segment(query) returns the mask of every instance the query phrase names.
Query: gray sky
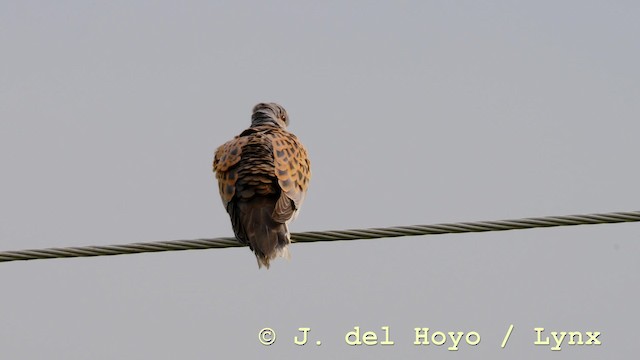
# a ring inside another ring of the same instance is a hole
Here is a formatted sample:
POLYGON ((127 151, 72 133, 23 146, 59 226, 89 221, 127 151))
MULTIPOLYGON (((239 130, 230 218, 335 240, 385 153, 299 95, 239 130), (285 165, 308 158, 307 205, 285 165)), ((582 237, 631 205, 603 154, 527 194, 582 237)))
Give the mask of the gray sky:
MULTIPOLYGON (((640 174, 637 164, 640 105, 640 4, 630 1, 430 2, 172 2, 0 1, 0 250, 91 245, 228 236, 232 230, 210 169, 214 149, 249 125, 251 106, 260 101, 279 101, 290 113, 292 131, 308 146, 314 172, 308 197, 292 232, 638 210, 640 174)), ((636 347, 640 272, 638 223, 519 231, 291 245, 292 260, 277 260, 269 271, 259 270, 248 248, 22 262, 0 264, 0 347, 3 359, 130 359, 289 358, 412 359, 442 356, 505 359, 590 359, 631 357, 636 347), (601 346, 563 346, 559 354, 534 343, 536 326, 549 331, 600 331, 601 346), (449 352, 447 346, 414 346, 415 328, 481 334, 480 344, 449 352), (343 338, 355 325, 366 331, 388 326, 394 346, 348 346, 343 338), (269 348, 258 343, 258 331, 266 326, 275 329, 278 341, 269 348), (300 347, 292 343, 299 327, 310 327, 310 343, 300 347), (515 327, 506 349, 499 347, 510 323, 515 327)))

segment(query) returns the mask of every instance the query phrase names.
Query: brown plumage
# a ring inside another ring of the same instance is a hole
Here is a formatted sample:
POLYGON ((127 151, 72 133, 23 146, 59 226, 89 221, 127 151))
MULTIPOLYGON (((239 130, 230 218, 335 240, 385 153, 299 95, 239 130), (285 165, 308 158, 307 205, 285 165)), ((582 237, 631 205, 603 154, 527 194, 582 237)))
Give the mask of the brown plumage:
POLYGON ((233 229, 237 239, 251 248, 257 257, 259 268, 263 265, 268 268, 271 260, 278 256, 288 257, 287 245, 291 243, 288 224, 297 214, 304 200, 311 174, 309 161, 306 150, 296 136, 286 130, 290 120, 284 108, 274 103, 259 103, 253 109, 251 126, 233 139, 219 147, 215 153, 213 164, 223 204, 230 216, 233 229))

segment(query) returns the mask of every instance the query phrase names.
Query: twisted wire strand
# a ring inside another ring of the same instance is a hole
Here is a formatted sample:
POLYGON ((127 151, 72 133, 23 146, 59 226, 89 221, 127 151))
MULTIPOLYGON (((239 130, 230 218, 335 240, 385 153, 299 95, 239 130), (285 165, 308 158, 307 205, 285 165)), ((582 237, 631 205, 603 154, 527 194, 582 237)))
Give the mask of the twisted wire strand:
MULTIPOLYGON (((451 223, 380 228, 304 232, 291 234, 292 242, 298 243, 324 241, 335 241, 384 238, 406 236, 433 235, 440 234, 498 231, 547 227, 632 222, 640 222, 640 210, 631 212, 619 212, 596 214, 542 217, 507 220, 451 223)), ((165 241, 127 244, 119 245, 55 248, 0 252, 0 262, 6 262, 22 260, 101 256, 167 251, 194 250, 216 248, 240 247, 245 246, 230 237, 221 238, 165 241)))

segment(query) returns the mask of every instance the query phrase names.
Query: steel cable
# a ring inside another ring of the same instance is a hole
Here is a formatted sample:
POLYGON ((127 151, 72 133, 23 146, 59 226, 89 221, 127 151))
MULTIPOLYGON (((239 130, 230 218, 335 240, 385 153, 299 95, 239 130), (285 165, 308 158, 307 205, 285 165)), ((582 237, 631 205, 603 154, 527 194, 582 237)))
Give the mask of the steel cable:
MULTIPOLYGON (((387 238, 394 237, 477 232, 500 231, 520 229, 597 224, 632 222, 640 222, 640 210, 631 212, 620 212, 597 214, 543 217, 508 220, 450 223, 363 229, 301 232, 291 234, 292 242, 297 243, 325 241, 336 241, 387 238)), ((165 241, 102 246, 90 246, 55 248, 0 252, 0 262, 6 262, 24 260, 101 256, 168 251, 191 250, 218 248, 239 247, 244 246, 236 241, 235 238, 225 237, 221 238, 165 241)))

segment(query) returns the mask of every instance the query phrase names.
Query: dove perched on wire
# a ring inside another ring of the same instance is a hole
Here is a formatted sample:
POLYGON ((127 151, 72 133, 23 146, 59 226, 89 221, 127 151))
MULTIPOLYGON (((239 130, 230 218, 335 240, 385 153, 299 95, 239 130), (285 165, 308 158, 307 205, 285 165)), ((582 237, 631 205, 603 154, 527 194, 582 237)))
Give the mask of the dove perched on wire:
POLYGON ((217 149, 214 156, 213 169, 216 175, 223 204, 230 217, 235 236, 239 242, 249 246, 256 255, 259 267, 265 266, 269 268, 271 260, 279 256, 289 258, 287 246, 291 243, 288 225, 296 216, 305 198, 311 175, 309 159, 305 148, 295 135, 287 131, 289 120, 286 110, 276 103, 259 103, 253 109, 250 127, 217 149))

